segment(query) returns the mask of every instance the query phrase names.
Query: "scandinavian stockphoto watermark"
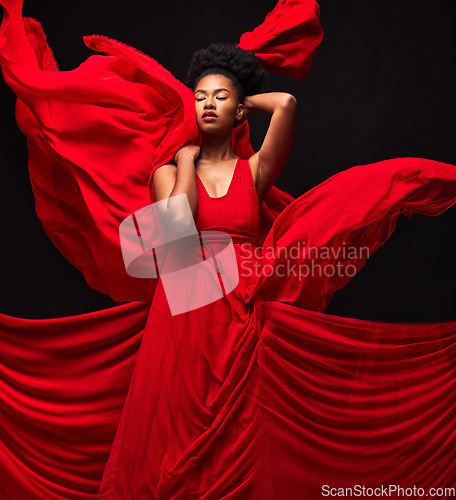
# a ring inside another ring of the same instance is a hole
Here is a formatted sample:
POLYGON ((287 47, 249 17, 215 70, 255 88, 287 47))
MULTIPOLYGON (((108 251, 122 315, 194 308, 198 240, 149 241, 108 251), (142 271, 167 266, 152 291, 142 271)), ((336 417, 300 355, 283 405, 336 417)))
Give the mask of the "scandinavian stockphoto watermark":
POLYGON ((261 247, 250 243, 242 246, 242 260, 238 262, 235 248, 230 234, 223 231, 197 231, 186 193, 150 204, 135 212, 122 221, 119 227, 119 234, 124 265, 128 275, 144 279, 160 277, 172 315, 188 312, 216 301, 233 291, 239 283, 239 277, 268 277, 273 275, 285 279, 330 278, 334 277, 347 281, 352 278, 369 256, 369 248, 350 245, 338 242, 332 246, 311 245, 303 241, 290 242, 285 246, 278 245, 261 247))
POLYGON ((310 245, 306 241, 299 241, 287 246, 275 246, 251 247, 246 250, 248 259, 243 261, 240 266, 241 276, 257 275, 269 276, 274 275, 279 277, 296 278, 300 280, 310 277, 330 278, 334 277, 352 279, 359 268, 369 257, 370 247, 343 244, 339 246, 330 246, 324 245, 320 246, 310 245))

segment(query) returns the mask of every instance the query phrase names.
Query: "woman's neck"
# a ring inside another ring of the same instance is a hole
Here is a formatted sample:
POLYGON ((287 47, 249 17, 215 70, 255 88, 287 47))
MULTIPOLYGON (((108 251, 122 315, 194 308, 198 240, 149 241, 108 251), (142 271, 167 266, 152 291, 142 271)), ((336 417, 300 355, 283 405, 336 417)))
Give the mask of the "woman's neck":
POLYGON ((209 161, 212 163, 217 163, 226 160, 237 158, 232 149, 231 136, 225 137, 206 135, 202 135, 201 150, 198 159, 209 161))

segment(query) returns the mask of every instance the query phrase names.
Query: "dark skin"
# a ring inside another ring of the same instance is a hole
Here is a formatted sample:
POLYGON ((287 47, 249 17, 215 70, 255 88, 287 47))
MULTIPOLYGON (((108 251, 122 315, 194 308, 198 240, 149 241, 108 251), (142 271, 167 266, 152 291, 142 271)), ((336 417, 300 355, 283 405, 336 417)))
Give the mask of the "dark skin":
POLYGON ((295 126, 297 102, 291 94, 275 92, 247 96, 242 103, 230 79, 222 75, 210 74, 199 80, 194 92, 197 123, 202 138, 201 147, 187 144, 177 152, 172 163, 165 164, 157 169, 153 176, 153 188, 156 201, 168 199, 166 215, 175 227, 185 230, 190 222, 184 209, 185 197, 175 195, 186 194, 194 218, 198 207, 198 197, 196 179, 196 172, 211 197, 221 197, 227 192, 238 157, 234 153, 231 146, 231 138, 234 127, 242 123, 252 111, 257 110, 266 112, 271 114, 270 124, 260 149, 248 159, 258 197, 261 203, 269 190, 279 177, 283 169, 291 148, 295 126), (202 118, 207 111, 217 115, 214 119, 202 118))

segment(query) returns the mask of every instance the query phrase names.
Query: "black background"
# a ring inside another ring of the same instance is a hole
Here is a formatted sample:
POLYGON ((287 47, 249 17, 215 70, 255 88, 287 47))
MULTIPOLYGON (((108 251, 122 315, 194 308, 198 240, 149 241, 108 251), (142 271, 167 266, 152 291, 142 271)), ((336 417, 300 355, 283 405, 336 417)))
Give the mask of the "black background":
MULTIPOLYGON (((265 91, 286 91, 296 95, 299 105, 298 125, 290 159, 277 185, 297 197, 335 173, 351 166, 404 156, 421 157, 456 164, 455 117, 455 34, 452 1, 413 1, 321 0, 320 5, 324 37, 309 77, 303 81, 270 75, 265 91)), ((41 22, 61 70, 72 70, 93 53, 82 42, 83 35, 102 34, 131 45, 154 58, 182 81, 193 51, 214 42, 238 42, 241 34, 257 26, 276 3, 270 0, 200 1, 191 3, 136 1, 82 1, 74 2, 25 0, 23 13, 41 22)), ((110 298, 89 288, 80 273, 67 262, 46 236, 34 212, 34 202, 28 177, 26 141, 17 127, 14 116, 15 95, 1 80, 0 85, 0 139, 2 175, 0 197, 2 221, 1 288, 1 313, 30 318, 66 316, 116 305, 110 298)), ((400 216, 396 231, 385 245, 373 255, 351 283, 335 294, 326 313, 386 321, 417 322, 456 320, 454 238, 456 206, 436 218, 415 215, 410 219, 400 216)), ((254 148, 258 148, 267 126, 267 117, 253 114, 250 120, 254 148)))

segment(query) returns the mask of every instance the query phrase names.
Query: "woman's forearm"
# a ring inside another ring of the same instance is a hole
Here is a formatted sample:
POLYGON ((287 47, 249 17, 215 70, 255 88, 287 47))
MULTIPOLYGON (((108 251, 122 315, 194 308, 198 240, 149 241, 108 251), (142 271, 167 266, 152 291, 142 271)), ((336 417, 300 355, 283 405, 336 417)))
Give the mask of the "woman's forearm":
POLYGON ((275 112, 279 110, 292 108, 296 108, 296 100, 294 96, 288 93, 278 92, 271 92, 269 93, 264 93, 251 96, 246 96, 244 102, 244 106, 250 111, 258 110, 273 114, 275 112))
POLYGON ((177 168, 176 177, 176 181, 168 199, 167 209, 173 216, 173 222, 177 227, 178 230, 184 230, 192 225, 198 206, 198 199, 195 168, 195 160, 193 152, 181 151, 176 157, 177 168), (188 206, 190 206, 191 213, 189 213, 188 206), (185 196, 177 196, 179 195, 187 195, 185 196))
POLYGON ((173 197, 180 194, 186 194, 193 215, 196 214, 198 199, 196 182, 195 165, 194 159, 190 157, 180 157, 178 161, 177 167, 176 182, 170 196, 169 200, 173 197))

